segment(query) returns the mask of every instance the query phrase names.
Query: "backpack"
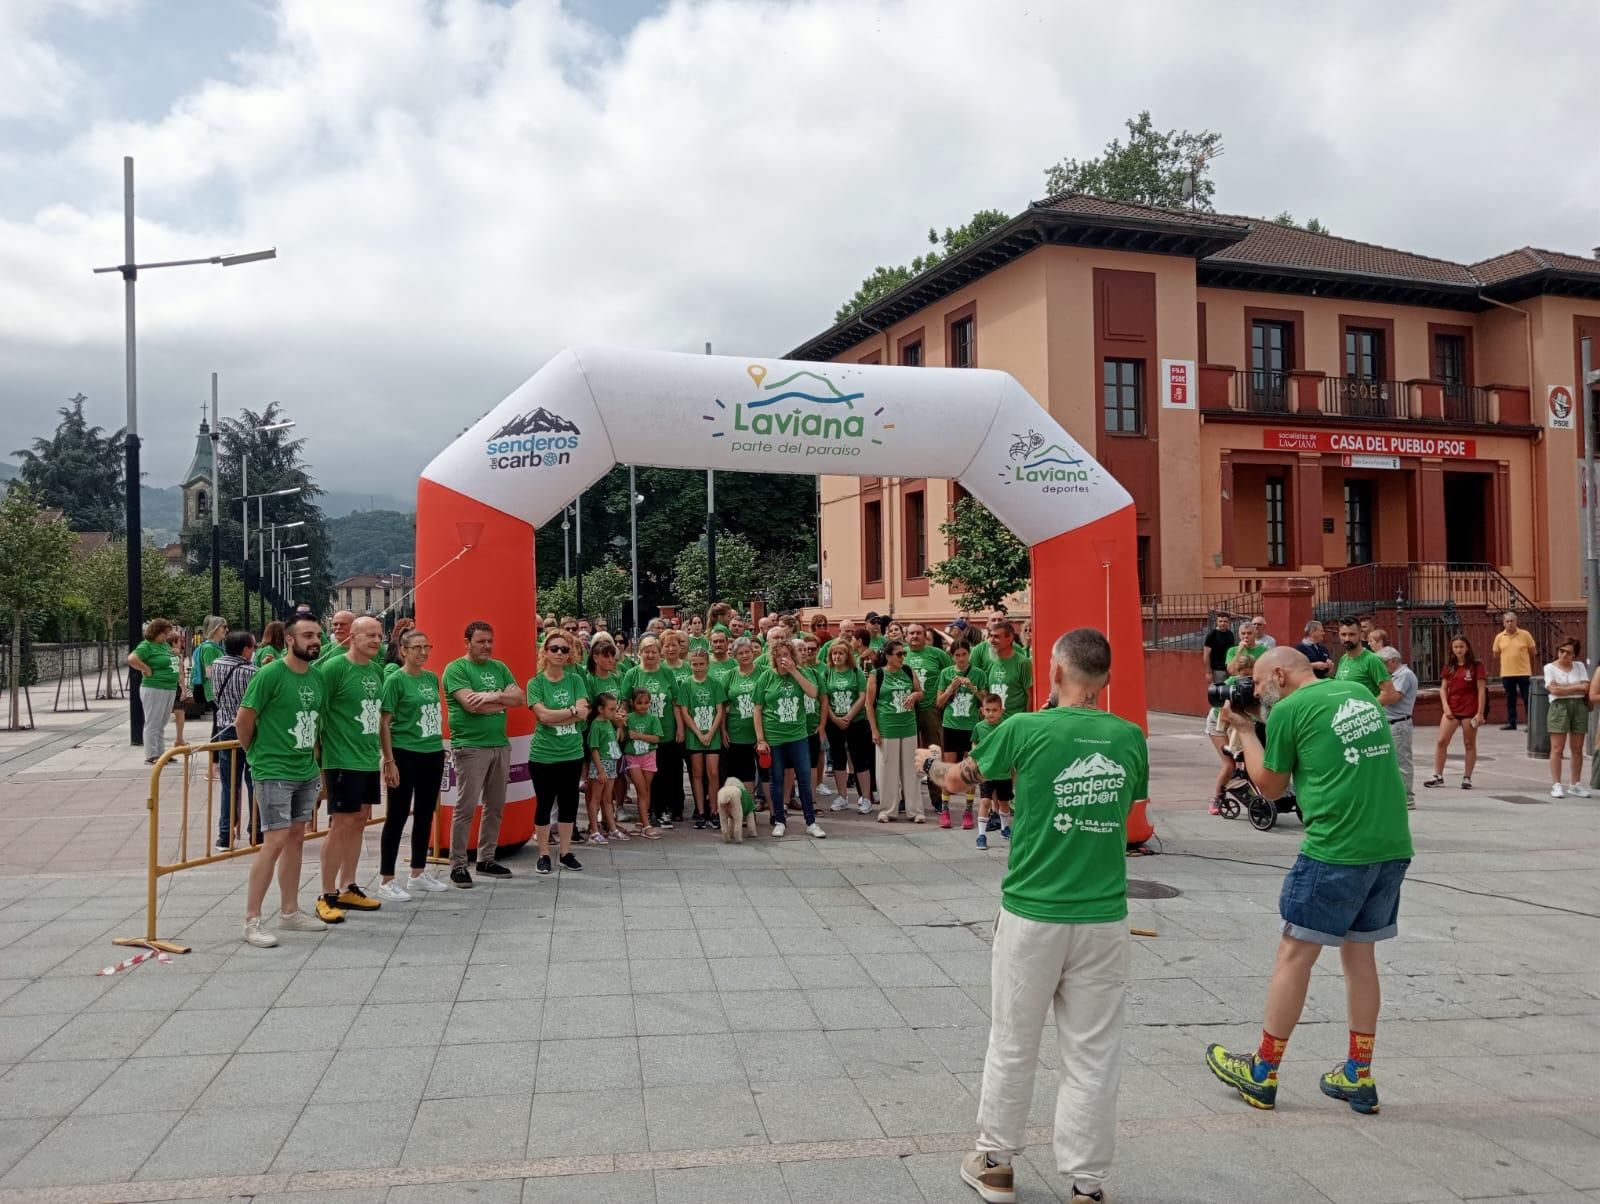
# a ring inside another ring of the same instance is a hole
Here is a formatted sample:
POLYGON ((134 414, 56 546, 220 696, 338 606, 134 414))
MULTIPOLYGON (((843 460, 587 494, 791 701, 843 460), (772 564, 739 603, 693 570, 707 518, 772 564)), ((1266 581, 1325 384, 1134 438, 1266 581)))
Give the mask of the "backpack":
POLYGON ((217 649, 220 654, 222 647, 213 641, 207 640, 196 648, 191 659, 190 684, 195 687, 203 687, 208 667, 201 655, 201 651, 207 647, 212 647, 217 649))

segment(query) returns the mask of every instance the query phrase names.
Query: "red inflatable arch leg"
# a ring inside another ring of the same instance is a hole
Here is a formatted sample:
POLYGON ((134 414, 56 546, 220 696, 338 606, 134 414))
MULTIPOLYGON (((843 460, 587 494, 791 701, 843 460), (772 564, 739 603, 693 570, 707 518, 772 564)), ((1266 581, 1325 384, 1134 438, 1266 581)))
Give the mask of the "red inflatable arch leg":
MULTIPOLYGON (((425 478, 419 482, 416 563, 418 623, 426 622, 433 649, 427 667, 442 678, 445 667, 464 653, 464 629, 471 620, 489 621, 495 631, 495 657, 508 665, 520 686, 532 676, 536 668, 534 568, 534 531, 532 525, 425 478)), ((534 804, 526 764, 533 719, 526 707, 507 712, 512 754, 506 807, 499 836, 501 848, 527 843, 534 833, 534 804)), ((455 795, 454 771, 448 770, 435 831, 448 833, 455 795)), ((474 819, 471 839, 475 847, 477 823, 474 819)))
MULTIPOLYGON (((1137 570, 1136 513, 1132 505, 1032 547, 1032 592, 1036 663, 1034 707, 1043 706, 1049 691, 1047 664, 1053 642, 1062 632, 1088 625, 1107 633, 1112 649, 1112 678, 1101 702, 1111 711, 1147 729, 1142 622, 1137 570)), ((1145 800, 1138 801, 1128 817, 1128 843, 1140 844, 1154 835, 1145 800)))

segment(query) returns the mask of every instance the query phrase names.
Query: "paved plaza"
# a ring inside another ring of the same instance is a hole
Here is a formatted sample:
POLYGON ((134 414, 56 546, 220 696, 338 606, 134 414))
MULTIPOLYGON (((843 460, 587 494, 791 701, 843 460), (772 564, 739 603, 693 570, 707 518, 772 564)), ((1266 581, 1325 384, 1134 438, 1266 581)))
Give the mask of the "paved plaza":
MULTIPOLYGON (((517 878, 390 905, 320 935, 285 934, 272 951, 241 945, 243 862, 188 871, 162 883, 161 933, 193 944, 193 953, 101 978, 93 972, 125 955, 109 938, 143 930, 144 777, 119 716, 107 710, 43 732, 0 740, 0 1204, 190 1200, 325 1204, 800 1202, 946 1204, 977 1199, 956 1177, 957 1153, 970 1147, 987 1028, 989 939, 1005 851, 976 852, 970 834, 825 815, 829 840, 763 838, 737 846, 682 828, 660 842, 581 850, 586 872, 536 878, 529 851, 507 859, 517 878)), ((1160 932, 1135 944, 1113 1195, 1116 1201, 1600 1200, 1600 801, 1548 799, 1545 766, 1523 755, 1520 734, 1485 731, 1476 791, 1422 791, 1399 939, 1381 946, 1386 995, 1374 1067, 1385 1110, 1367 1119, 1320 1095, 1316 1076, 1345 1055, 1342 984, 1332 957, 1314 979, 1305 1020, 1290 1044, 1276 1113, 1248 1110, 1201 1065, 1208 1040, 1254 1046, 1276 935, 1276 890, 1302 832, 1293 815, 1267 834, 1204 813, 1214 759, 1195 719, 1152 718, 1153 811, 1162 854, 1129 861, 1130 878, 1179 893, 1132 902, 1132 923, 1160 932)), ((1058 1060, 1049 1039, 1040 1056, 1032 1151, 1018 1162, 1021 1200, 1062 1198, 1047 1146, 1058 1060)), ((1421 732, 1418 765, 1430 764, 1432 732, 1421 732)))

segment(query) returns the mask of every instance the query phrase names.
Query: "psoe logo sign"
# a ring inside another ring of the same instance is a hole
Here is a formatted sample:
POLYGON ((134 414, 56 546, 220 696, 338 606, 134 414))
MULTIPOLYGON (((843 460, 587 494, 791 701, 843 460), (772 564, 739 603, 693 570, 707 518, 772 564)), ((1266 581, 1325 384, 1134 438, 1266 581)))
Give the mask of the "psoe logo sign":
POLYGON ((730 404, 714 398, 715 409, 702 415, 713 427, 711 439, 729 438, 734 453, 773 453, 823 457, 859 456, 864 445, 882 445, 882 435, 896 425, 882 420, 886 407, 870 405, 863 392, 846 392, 824 373, 803 368, 768 384, 766 367, 752 364, 746 370, 756 389, 754 397, 730 404))
POLYGON ((1009 453, 1010 465, 999 474, 1005 484, 1021 483, 1041 486, 1045 493, 1090 493, 1090 475, 1082 460, 1061 443, 1048 441, 1045 436, 1030 428, 1025 434, 1013 434, 1009 453))
POLYGON ((1571 390, 1562 385, 1551 385, 1547 392, 1547 402, 1549 413, 1549 428, 1554 429, 1569 430, 1574 428, 1574 415, 1575 405, 1571 390))
POLYGON ((580 431, 576 423, 540 407, 513 417, 492 434, 486 441, 486 452, 490 469, 497 470, 559 467, 570 462, 572 452, 579 447, 580 431))

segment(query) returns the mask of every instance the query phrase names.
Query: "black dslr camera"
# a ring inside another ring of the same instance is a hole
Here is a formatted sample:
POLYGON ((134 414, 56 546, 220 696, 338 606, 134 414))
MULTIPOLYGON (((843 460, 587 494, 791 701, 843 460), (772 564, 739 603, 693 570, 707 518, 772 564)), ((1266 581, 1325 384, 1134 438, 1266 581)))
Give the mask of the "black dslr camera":
POLYGON ((1244 713, 1256 710, 1258 706, 1254 678, 1242 677, 1228 683, 1212 684, 1207 687, 1207 698, 1210 706, 1218 708, 1229 703, 1235 713, 1244 713))

